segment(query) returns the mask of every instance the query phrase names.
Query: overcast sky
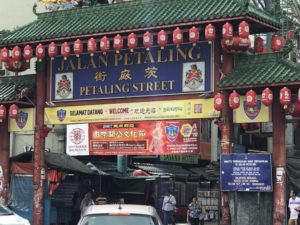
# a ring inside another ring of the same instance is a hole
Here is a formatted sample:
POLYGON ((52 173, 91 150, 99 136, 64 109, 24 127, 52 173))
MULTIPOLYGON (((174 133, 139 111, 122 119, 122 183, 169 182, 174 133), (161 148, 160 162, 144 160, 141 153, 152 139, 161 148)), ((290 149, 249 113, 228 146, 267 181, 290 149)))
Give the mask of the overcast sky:
POLYGON ((35 20, 36 16, 34 15, 32 10, 34 3, 38 4, 37 12, 41 12, 44 11, 44 6, 37 0, 0 0, 0 30, 7 29, 11 30, 16 27, 25 25, 35 20))

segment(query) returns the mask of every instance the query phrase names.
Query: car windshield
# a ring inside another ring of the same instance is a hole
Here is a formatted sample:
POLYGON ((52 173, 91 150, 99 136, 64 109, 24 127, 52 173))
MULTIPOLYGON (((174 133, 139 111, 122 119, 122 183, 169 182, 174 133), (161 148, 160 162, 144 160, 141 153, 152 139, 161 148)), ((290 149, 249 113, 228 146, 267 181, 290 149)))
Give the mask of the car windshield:
POLYGON ((84 225, 110 225, 114 224, 121 225, 158 225, 158 221, 155 218, 148 215, 139 215, 135 214, 125 215, 113 215, 101 214, 97 214, 95 215, 87 215, 87 216, 83 218, 82 222, 79 224, 84 225))
POLYGON ((0 216, 3 215, 12 215, 13 213, 13 212, 3 205, 0 204, 0 216))

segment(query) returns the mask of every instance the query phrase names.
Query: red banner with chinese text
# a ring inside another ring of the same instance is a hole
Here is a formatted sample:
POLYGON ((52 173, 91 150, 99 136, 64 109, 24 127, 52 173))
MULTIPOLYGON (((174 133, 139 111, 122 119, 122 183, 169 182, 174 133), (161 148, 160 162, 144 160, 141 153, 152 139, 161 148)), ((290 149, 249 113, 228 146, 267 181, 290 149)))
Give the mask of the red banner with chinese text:
POLYGON ((90 155, 144 155, 181 154, 197 154, 199 151, 200 142, 199 133, 200 120, 172 120, 170 121, 154 121, 132 122, 114 122, 89 124, 89 135, 90 155))

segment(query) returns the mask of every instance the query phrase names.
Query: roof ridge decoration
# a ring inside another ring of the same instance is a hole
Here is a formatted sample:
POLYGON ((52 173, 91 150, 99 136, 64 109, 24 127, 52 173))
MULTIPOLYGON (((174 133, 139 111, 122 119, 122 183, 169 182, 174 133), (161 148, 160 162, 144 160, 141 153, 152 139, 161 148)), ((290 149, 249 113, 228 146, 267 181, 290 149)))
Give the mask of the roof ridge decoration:
POLYGON ((251 20, 255 23, 260 23, 261 28, 266 26, 271 30, 275 30, 279 28, 280 24, 275 17, 264 11, 255 7, 250 4, 244 7, 235 0, 139 0, 136 0, 127 2, 114 4, 105 4, 88 7, 78 8, 42 13, 38 13, 38 17, 36 21, 17 29, 0 39, 0 46, 18 44, 48 42, 59 39, 62 40, 68 38, 73 39, 82 37, 103 35, 121 32, 137 32, 142 30, 169 27, 191 25, 197 25, 205 23, 216 22, 220 23, 226 20, 236 20, 247 19, 251 20))

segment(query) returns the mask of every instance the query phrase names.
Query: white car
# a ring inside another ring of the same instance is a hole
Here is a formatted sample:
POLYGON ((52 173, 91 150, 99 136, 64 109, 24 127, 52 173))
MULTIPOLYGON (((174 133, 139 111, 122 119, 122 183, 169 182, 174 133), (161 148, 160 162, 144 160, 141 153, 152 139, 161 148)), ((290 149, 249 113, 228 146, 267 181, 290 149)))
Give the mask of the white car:
POLYGON ((29 221, 21 217, 15 213, 5 206, 1 204, 0 205, 0 225, 30 225, 29 221))
POLYGON ((162 225, 162 222, 154 207, 150 206, 143 205, 123 204, 106 204, 102 205, 93 205, 89 206, 82 217, 78 223, 78 225, 162 225))

